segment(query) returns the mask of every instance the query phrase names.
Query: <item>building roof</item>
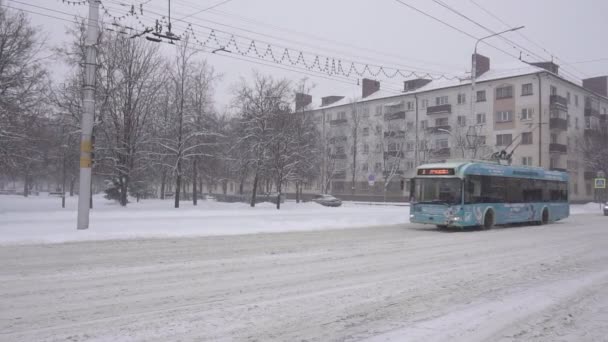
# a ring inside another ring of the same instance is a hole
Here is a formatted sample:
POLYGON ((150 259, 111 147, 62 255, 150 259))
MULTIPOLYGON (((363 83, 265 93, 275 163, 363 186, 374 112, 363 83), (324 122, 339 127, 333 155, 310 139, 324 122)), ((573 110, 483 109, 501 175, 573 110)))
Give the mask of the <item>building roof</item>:
MULTIPOLYGON (((370 101, 417 94, 443 89, 467 85, 471 84, 471 80, 464 75, 459 79, 445 80, 447 79, 434 80, 423 86, 415 90, 406 92, 398 93, 381 89, 365 98, 360 97, 350 98, 346 97, 334 103, 325 106, 321 106, 320 102, 312 104, 310 110, 327 109, 338 107, 352 103, 361 103, 370 101)), ((526 65, 518 68, 502 69, 492 69, 487 71, 477 78, 476 83, 488 82, 503 79, 542 73, 550 74, 574 85, 582 88, 581 85, 560 75, 555 74, 545 69, 531 65, 526 65)), ((596 95, 604 98, 606 97, 594 93, 596 95)), ((592 94, 588 89, 584 89, 592 94)))

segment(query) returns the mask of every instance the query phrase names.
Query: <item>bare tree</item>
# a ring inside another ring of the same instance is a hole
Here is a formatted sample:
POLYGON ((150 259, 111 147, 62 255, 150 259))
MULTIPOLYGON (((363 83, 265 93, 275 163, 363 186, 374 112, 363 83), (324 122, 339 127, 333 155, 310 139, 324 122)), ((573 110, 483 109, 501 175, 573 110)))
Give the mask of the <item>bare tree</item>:
POLYGON ((30 179, 43 159, 40 149, 45 146, 39 135, 45 124, 42 107, 46 86, 45 80, 47 73, 41 63, 43 42, 38 32, 30 23, 24 13, 12 13, 4 8, 0 8, 0 172, 19 174, 24 176, 24 195, 28 195, 30 179))
POLYGON ((107 34, 102 41, 99 57, 101 67, 98 89, 102 98, 99 116, 96 126, 97 160, 103 163, 103 172, 109 176, 116 187, 119 203, 125 207, 128 202, 128 190, 132 176, 147 167, 148 163, 143 159, 148 155, 144 147, 152 142, 149 134, 150 116, 156 103, 155 98, 164 81, 164 62, 159 53, 158 46, 143 40, 130 39, 120 34, 107 34))
POLYGON ((238 145, 240 149, 248 150, 254 178, 252 186, 251 207, 255 206, 256 198, 260 179, 267 175, 269 155, 269 148, 273 132, 271 125, 272 118, 276 112, 278 103, 287 102, 291 91, 289 82, 284 79, 276 80, 269 76, 265 76, 255 73, 252 85, 243 80, 236 90, 234 104, 240 110, 239 125, 239 134, 238 145))

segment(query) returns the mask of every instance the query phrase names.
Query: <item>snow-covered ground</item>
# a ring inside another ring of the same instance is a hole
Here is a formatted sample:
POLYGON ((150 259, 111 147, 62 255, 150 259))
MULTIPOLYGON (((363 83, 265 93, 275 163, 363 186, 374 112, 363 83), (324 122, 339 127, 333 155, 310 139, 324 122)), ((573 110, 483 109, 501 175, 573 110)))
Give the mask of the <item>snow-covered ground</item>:
POLYGON ((75 230, 77 198, 67 198, 66 209, 62 209, 60 197, 34 196, 27 198, 20 196, 0 196, 0 244, 25 243, 51 243, 90 240, 101 240, 135 238, 204 236, 244 234, 362 227, 373 225, 387 225, 409 222, 409 208, 402 206, 374 206, 351 203, 345 203, 342 207, 334 208, 324 207, 313 202, 296 204, 290 201, 283 204, 281 210, 277 210, 274 204, 268 203, 257 204, 255 208, 243 203, 223 203, 208 201, 200 201, 196 207, 190 202, 182 202, 179 209, 173 208, 173 200, 148 200, 130 204, 125 208, 100 196, 95 198, 95 207, 90 216, 90 229, 83 231, 75 230))
MULTIPOLYGON (((608 218, 596 213, 575 215, 562 222, 544 226, 501 228, 488 231, 447 232, 424 226, 409 224, 353 229, 180 238, 112 240, 33 245, 0 245, 0 341, 393 341, 606 341, 608 328, 608 218)), ((151 222, 159 219, 144 217, 155 212, 134 207, 129 212, 140 213, 139 219, 151 222)), ((106 209, 107 215, 122 218, 120 209, 106 209)), ((179 227, 162 219, 168 231, 179 227)), ((101 207, 95 215, 103 217, 101 207)), ((52 223, 55 215, 47 212, 52 223)), ((37 224, 45 226, 36 215, 37 224)), ((362 216, 372 214, 365 209, 362 216)))

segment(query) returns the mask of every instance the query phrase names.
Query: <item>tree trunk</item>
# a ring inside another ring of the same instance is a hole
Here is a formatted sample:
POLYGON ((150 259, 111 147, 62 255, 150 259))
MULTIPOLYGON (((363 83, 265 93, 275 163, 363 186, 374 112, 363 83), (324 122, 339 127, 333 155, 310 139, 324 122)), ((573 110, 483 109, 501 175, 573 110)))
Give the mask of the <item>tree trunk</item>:
POLYGON ((197 176, 198 178, 197 171, 197 158, 194 158, 193 163, 193 179, 192 177, 193 182, 192 187, 193 205, 196 206, 197 204, 197 199, 198 195, 197 188, 197 176))
POLYGON ((280 178, 277 182, 277 199, 277 203, 276 207, 279 211, 280 208, 281 200, 281 190, 282 184, 280 180, 280 178))
POLYGON ((75 185, 76 177, 72 177, 70 181, 69 190, 69 196, 72 197, 74 196, 74 189, 75 185))
POLYGON ((222 190, 224 195, 228 194, 227 193, 228 183, 228 181, 224 179, 223 181, 222 179, 222 190))
POLYGON ((119 178, 121 179, 120 186, 120 199, 119 201, 121 206, 127 206, 128 200, 128 184, 129 180, 128 177, 123 175, 119 178))
POLYGON ((239 195, 243 195, 244 189, 244 185, 245 177, 242 177, 240 181, 239 188, 239 195))
POLYGON ((24 197, 28 197, 29 195, 29 176, 26 172, 26 174, 24 178, 24 192, 23 190, 24 197))
POLYGON ((177 171, 175 189, 174 208, 179 208, 180 195, 181 185, 181 161, 178 160, 177 165, 177 171))
POLYGON ((255 207, 256 197, 257 193, 257 189, 259 176, 257 170, 254 178, 252 194, 250 205, 251 207, 255 207))
POLYGON ((163 200, 165 199, 165 194, 166 188, 165 190, 166 184, 166 171, 163 171, 161 175, 161 176, 160 199, 163 200))
POLYGON ((296 181, 295 185, 296 197, 296 203, 300 203, 300 198, 299 185, 299 181, 296 181))

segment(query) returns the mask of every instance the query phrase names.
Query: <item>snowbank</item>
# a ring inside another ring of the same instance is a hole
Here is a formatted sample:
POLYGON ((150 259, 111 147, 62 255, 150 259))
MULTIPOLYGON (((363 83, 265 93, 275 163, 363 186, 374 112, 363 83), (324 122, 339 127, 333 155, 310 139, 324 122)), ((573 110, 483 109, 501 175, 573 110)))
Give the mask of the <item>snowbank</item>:
POLYGON ((291 202, 282 203, 281 210, 276 210, 274 204, 266 203, 258 204, 254 209, 243 203, 223 203, 208 201, 199 201, 199 205, 195 207, 191 202, 182 202, 180 209, 175 209, 171 200, 148 200, 130 204, 125 208, 99 197, 95 199, 94 208, 91 213, 90 228, 84 231, 77 231, 75 227, 77 198, 67 198, 66 209, 61 209, 61 198, 45 196, 35 196, 28 198, 17 196, 0 196, 0 244, 55 243, 86 240, 102 240, 165 237, 228 235, 349 228, 377 225, 401 224, 409 222, 409 211, 408 207, 388 206, 362 206, 347 202, 341 208, 327 208, 311 202, 298 204, 291 202))

